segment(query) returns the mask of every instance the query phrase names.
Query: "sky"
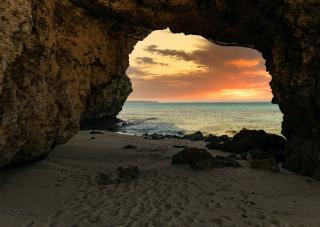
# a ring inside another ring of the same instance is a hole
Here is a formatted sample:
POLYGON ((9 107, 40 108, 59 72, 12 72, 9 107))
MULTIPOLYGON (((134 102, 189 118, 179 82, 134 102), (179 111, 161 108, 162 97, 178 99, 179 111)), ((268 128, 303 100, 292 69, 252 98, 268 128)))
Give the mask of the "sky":
POLYGON ((184 101, 189 102, 201 101, 205 102, 244 101, 270 101, 272 97, 271 90, 269 84, 271 77, 266 71, 263 58, 259 52, 253 49, 238 47, 225 47, 214 44, 199 36, 176 34, 171 33, 169 29, 154 31, 142 41, 138 42, 133 51, 129 56, 130 66, 127 71, 133 85, 133 93, 129 96, 129 100, 142 100, 171 102, 184 101))

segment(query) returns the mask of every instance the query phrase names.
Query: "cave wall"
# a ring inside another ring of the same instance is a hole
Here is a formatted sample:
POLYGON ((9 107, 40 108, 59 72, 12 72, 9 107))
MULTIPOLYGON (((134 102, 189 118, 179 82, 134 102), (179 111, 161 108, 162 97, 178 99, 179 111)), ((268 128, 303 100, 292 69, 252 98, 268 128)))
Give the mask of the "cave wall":
POLYGON ((107 21, 94 20, 81 8, 76 6, 67 0, 47 1, 5 0, 0 3, 1 15, 1 25, 0 39, 5 41, 0 43, 1 62, 0 131, 1 135, 0 148, 0 166, 17 165, 43 157, 55 146, 66 142, 79 131, 79 121, 92 116, 95 110, 105 106, 109 108, 99 115, 113 117, 117 115, 131 90, 131 84, 125 73, 128 66, 128 55, 134 44, 118 31, 113 31, 112 24, 107 21), (109 94, 120 86, 117 95, 109 94), (125 80, 126 89, 121 89, 125 80), (118 106, 110 105, 118 102, 118 106))
POLYGON ((0 38, 4 37, 5 42, 0 44, 0 65, 1 97, 0 116, 1 124, 0 167, 12 163, 29 161, 47 154, 55 145, 64 143, 79 130, 79 122, 85 123, 95 119, 103 119, 115 117, 131 90, 130 83, 126 78, 125 71, 128 65, 128 56, 137 41, 143 39, 153 30, 169 27, 173 32, 200 35, 217 44, 249 47, 259 50, 266 60, 266 66, 272 77, 273 102, 278 104, 284 114, 283 133, 288 140, 286 167, 301 174, 310 176, 320 179, 320 124, 318 120, 320 115, 319 54, 320 2, 316 0, 136 0, 28 0, 5 0, 0 3, 0 28, 5 28, 6 32, 0 31, 0 38))

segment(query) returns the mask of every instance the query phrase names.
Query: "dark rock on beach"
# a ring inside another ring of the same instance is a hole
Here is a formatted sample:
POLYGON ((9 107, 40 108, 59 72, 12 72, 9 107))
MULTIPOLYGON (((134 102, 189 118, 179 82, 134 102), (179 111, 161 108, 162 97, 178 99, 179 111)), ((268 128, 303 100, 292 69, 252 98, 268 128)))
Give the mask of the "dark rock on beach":
POLYGON ((144 134, 144 138, 147 139, 157 140, 161 140, 165 138, 164 135, 159 134, 155 133, 151 134, 144 134))
POLYGON ((205 146, 209 149, 215 149, 220 150, 218 149, 223 149, 223 144, 230 141, 231 140, 229 136, 226 135, 218 136, 210 134, 204 141, 206 142, 210 142, 205 146))
POLYGON ((222 149, 226 151, 239 154, 247 152, 253 149, 259 149, 267 153, 272 155, 278 161, 284 161, 284 152, 286 144, 286 140, 282 137, 274 134, 269 134, 262 130, 251 130, 243 129, 238 133, 229 141, 222 144, 222 149))
POLYGON ((219 140, 222 142, 226 142, 230 141, 230 137, 227 135, 221 135, 223 136, 219 136, 219 140))
POLYGON ((172 164, 189 164, 192 169, 208 169, 212 168, 231 167, 238 167, 241 165, 235 160, 227 157, 219 156, 213 157, 209 152, 204 149, 198 148, 185 148, 185 149, 179 152, 173 156, 172 160, 172 164))
POLYGON ((173 145, 174 148, 187 148, 187 146, 183 145, 173 145))
POLYGON ((205 147, 209 149, 219 150, 222 149, 222 145, 221 142, 217 141, 213 141, 209 143, 205 146, 205 147))
POLYGON ((89 134, 105 134, 103 132, 97 131, 90 131, 89 134))
POLYGON ((200 141, 204 139, 204 136, 202 132, 198 131, 192 134, 188 134, 183 136, 183 139, 187 139, 193 141, 200 141))
POLYGON ((193 160, 194 160, 202 158, 212 158, 212 155, 204 149, 191 147, 187 147, 173 156, 172 160, 172 164, 184 164, 192 162, 190 161, 193 160))
POLYGON ((219 136, 214 135, 210 134, 209 135, 205 137, 204 141, 207 142, 219 142, 220 144, 221 141, 219 137, 219 136))
POLYGON ((183 137, 176 135, 166 135, 155 133, 150 134, 146 133, 142 135, 145 137, 143 138, 147 139, 160 140, 168 138, 169 139, 180 139, 183 137))
POLYGON ((136 149, 137 147, 137 146, 129 144, 125 146, 124 145, 123 149, 136 149))

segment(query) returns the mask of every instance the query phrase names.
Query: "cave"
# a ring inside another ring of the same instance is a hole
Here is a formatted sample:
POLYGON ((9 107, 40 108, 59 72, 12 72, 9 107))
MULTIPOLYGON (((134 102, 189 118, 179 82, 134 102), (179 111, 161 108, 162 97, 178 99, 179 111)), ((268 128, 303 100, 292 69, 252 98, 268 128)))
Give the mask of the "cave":
POLYGON ((0 166, 4 167, 28 162, 45 157, 56 146, 66 142, 79 131, 80 125, 85 125, 95 121, 112 119, 117 115, 131 90, 131 84, 125 73, 128 66, 128 56, 137 42, 143 39, 152 31, 169 27, 174 32, 199 35, 217 44, 247 47, 260 51, 266 61, 266 69, 272 76, 271 86, 273 94, 273 103, 278 104, 283 114, 282 133, 288 141, 286 168, 300 174, 320 179, 320 124, 318 120, 320 112, 319 59, 319 47, 320 5, 318 1, 232 0, 144 0, 140 1, 132 0, 109 1, 87 0, 38 1, 6 0, 0 3, 0 41, 0 104, 0 116, 1 120, 0 133, 0 166))

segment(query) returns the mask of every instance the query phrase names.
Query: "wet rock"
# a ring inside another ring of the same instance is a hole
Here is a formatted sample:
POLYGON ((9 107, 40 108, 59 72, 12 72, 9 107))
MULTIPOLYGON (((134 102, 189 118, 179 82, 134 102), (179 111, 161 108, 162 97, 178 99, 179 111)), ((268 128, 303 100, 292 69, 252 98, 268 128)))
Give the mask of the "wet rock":
POLYGON ((184 150, 179 152, 173 156, 172 160, 172 164, 189 164, 192 169, 208 169, 212 168, 231 167, 239 167, 240 165, 237 161, 231 158, 226 157, 222 156, 218 156, 214 157, 208 152, 204 149, 196 148, 185 148, 184 150))
POLYGON ((213 141, 209 143, 204 146, 209 149, 218 150, 222 149, 223 146, 222 145, 219 141, 213 141))
POLYGON ((202 132, 198 131, 192 134, 188 134, 183 136, 183 139, 187 139, 193 141, 200 141, 204 139, 204 136, 202 132))
POLYGON ((274 134, 269 134, 262 130, 251 130, 243 129, 238 133, 229 141, 223 144, 223 149, 229 152, 241 154, 247 152, 252 149, 259 149, 272 155, 279 161, 283 161, 284 157, 284 153, 286 144, 286 140, 282 137, 274 134))
POLYGON ((223 144, 230 141, 230 137, 226 135, 218 136, 213 135, 209 135, 205 140, 205 142, 209 142, 206 146, 206 148, 211 149, 213 149, 218 150, 223 149, 223 144))
POLYGON ((187 148, 187 146, 183 145, 173 145, 174 148, 187 148))
POLYGON ((209 134, 209 135, 205 137, 204 141, 207 142, 216 142, 220 143, 221 141, 219 137, 220 136, 212 135, 214 134, 209 134))
POLYGON ((230 137, 227 135, 221 135, 223 136, 219 136, 219 139, 222 143, 230 141, 230 137))
POLYGON ((105 134, 103 132, 97 131, 90 131, 89 134, 105 134))
POLYGON ((125 146, 124 145, 123 149, 136 149, 137 147, 137 146, 129 144, 125 146))
POLYGON ((276 173, 280 173, 280 169, 278 163, 272 158, 268 158, 270 159, 266 159, 260 160, 258 159, 252 160, 248 163, 250 163, 250 168, 262 170, 267 170, 276 173))
POLYGON ((144 138, 147 139, 158 140, 162 140, 166 137, 165 136, 161 134, 154 133, 152 134, 144 134, 144 138))

